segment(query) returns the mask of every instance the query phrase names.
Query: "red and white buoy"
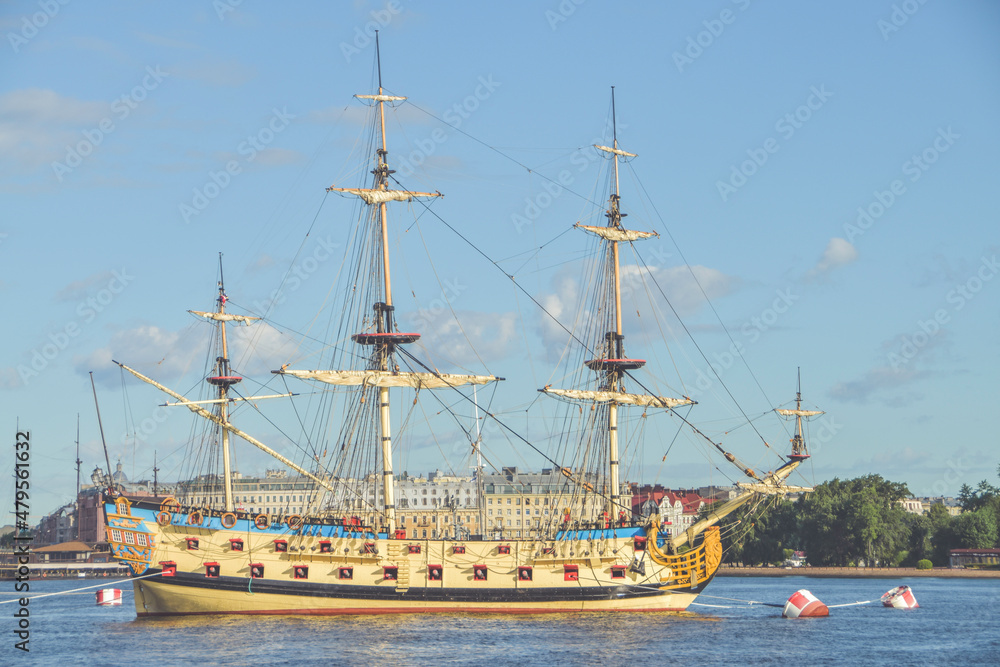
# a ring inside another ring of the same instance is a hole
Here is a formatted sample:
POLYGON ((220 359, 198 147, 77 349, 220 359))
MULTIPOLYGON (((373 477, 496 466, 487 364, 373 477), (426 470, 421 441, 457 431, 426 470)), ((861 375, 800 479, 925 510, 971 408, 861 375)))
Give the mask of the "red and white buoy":
POLYGON ((899 609, 904 609, 917 608, 919 606, 909 586, 903 585, 886 592, 881 598, 881 601, 884 606, 899 609))
POLYGON ((122 592, 120 589, 111 588, 107 589, 101 589, 96 592, 96 597, 97 605, 102 606, 117 606, 122 604, 122 592))
POLYGON ((814 617, 825 617, 829 616, 829 610, 827 606, 820 601, 812 594, 807 590, 803 589, 796 592, 789 598, 784 607, 782 616, 787 618, 814 617))

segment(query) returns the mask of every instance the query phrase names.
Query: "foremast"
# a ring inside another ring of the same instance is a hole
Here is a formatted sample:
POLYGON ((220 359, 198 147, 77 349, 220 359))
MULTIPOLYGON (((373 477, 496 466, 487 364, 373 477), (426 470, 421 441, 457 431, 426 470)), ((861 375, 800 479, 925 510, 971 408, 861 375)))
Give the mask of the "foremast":
POLYGON ((792 452, 789 457, 792 460, 802 461, 810 457, 805 441, 803 433, 802 424, 803 418, 808 418, 824 414, 823 411, 802 409, 801 388, 801 369, 799 368, 797 374, 796 408, 794 410, 784 409, 775 409, 775 412, 785 417, 794 417, 796 422, 795 432, 791 440, 792 448, 792 452))
POLYGON ((606 516, 612 520, 620 511, 631 513, 631 508, 621 504, 620 456, 618 410, 620 405, 637 405, 669 409, 695 403, 689 398, 680 399, 629 393, 625 390, 624 379, 628 371, 637 370, 645 365, 645 360, 628 358, 625 354, 621 299, 621 275, 619 253, 619 244, 654 237, 657 233, 627 230, 621 220, 628 215, 620 211, 619 158, 636 157, 636 154, 622 150, 617 143, 614 90, 612 86, 612 118, 613 146, 593 145, 596 149, 610 156, 614 176, 605 216, 608 224, 601 226, 575 225, 583 230, 601 237, 607 243, 605 261, 611 284, 609 303, 603 305, 613 312, 613 330, 605 332, 597 348, 600 357, 583 362, 588 368, 598 374, 597 391, 577 390, 564 390, 545 387, 539 391, 572 399, 607 404, 607 453, 608 491, 605 501, 606 516))
MULTIPOLYGON (((242 381, 243 378, 232 373, 228 356, 228 346, 226 325, 227 321, 247 322, 257 320, 261 318, 226 313, 227 296, 225 290, 222 266, 222 254, 219 253, 219 275, 217 305, 215 312, 187 311, 193 314, 217 322, 220 339, 220 354, 215 361, 214 372, 206 381, 217 389, 217 404, 218 416, 221 423, 228 423, 229 388, 242 381)), ((229 430, 221 428, 221 444, 223 459, 223 480, 226 512, 234 511, 229 430)))

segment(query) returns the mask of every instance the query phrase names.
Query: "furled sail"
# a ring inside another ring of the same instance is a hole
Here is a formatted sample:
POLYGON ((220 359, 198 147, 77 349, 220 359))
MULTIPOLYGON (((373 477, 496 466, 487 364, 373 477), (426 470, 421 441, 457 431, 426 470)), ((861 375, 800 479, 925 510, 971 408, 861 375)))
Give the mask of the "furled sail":
POLYGON ((481 385, 503 379, 490 375, 476 375, 440 374, 411 372, 397 373, 375 370, 302 370, 282 369, 273 373, 291 375, 301 379, 321 381, 325 383, 344 386, 409 387, 416 389, 432 389, 461 386, 470 384, 481 385))
POLYGON ((628 242, 658 236, 657 232, 645 232, 621 229, 616 227, 583 225, 578 223, 574 226, 611 241, 624 242, 628 242))
POLYGON ((687 405, 692 405, 696 402, 687 398, 682 399, 649 395, 607 391, 562 389, 546 387, 538 391, 558 396, 579 400, 633 405, 649 407, 672 408, 687 405))
POLYGON ((616 148, 609 147, 595 144, 594 147, 599 150, 616 155, 626 157, 637 157, 637 154, 632 153, 616 148))
POLYGON ((775 412, 783 416, 796 416, 807 417, 820 415, 824 414, 824 411, 806 410, 777 409, 776 409, 775 412))
POLYGON ((372 100, 378 102, 383 102, 404 101, 408 98, 404 96, 394 96, 381 94, 375 95, 368 95, 358 94, 353 97, 359 99, 372 100))
POLYGON ((198 316, 217 321, 227 322, 231 321, 244 322, 244 323, 261 319, 262 318, 227 313, 209 312, 190 310, 188 312, 198 316))
POLYGON ((409 201, 416 197, 437 197, 442 196, 440 192, 435 193, 415 192, 410 191, 357 188, 342 188, 330 186, 326 191, 333 191, 342 192, 355 195, 361 198, 365 203, 370 205, 379 204, 392 201, 409 201))

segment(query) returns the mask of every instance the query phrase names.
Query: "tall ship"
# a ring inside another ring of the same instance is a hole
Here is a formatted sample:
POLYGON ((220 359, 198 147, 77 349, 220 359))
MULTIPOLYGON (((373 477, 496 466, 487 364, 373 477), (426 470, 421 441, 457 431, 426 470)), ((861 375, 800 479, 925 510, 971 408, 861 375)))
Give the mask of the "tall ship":
MULTIPOLYGON (((694 430, 745 479, 736 497, 712 506, 695 524, 674 535, 662 526, 657 515, 635 517, 624 472, 624 456, 642 451, 635 443, 647 414, 671 414, 695 401, 659 395, 643 368, 647 362, 627 354, 621 249, 655 234, 625 227, 619 188, 619 163, 635 157, 612 142, 594 147, 608 165, 608 193, 595 218, 575 226, 594 243, 594 263, 586 269, 590 284, 575 327, 566 326, 565 374, 539 390, 539 402, 550 402, 550 434, 545 449, 511 430, 510 440, 537 451, 551 464, 545 488, 521 489, 516 516, 525 510, 523 530, 510 529, 510 507, 483 508, 483 466, 476 467, 478 521, 475 530, 428 531, 405 521, 409 508, 396 464, 398 430, 413 419, 393 423, 401 407, 430 399, 433 410, 460 402, 478 413, 477 393, 504 379, 495 375, 444 373, 412 351, 421 337, 396 315, 391 267, 390 212, 402 202, 414 207, 441 194, 407 189, 393 176, 386 130, 386 109, 407 99, 384 91, 376 40, 377 93, 355 96, 369 106, 371 142, 364 182, 351 187, 331 186, 329 192, 356 199, 357 217, 345 263, 342 314, 333 322, 322 362, 304 370, 279 363, 273 377, 310 388, 309 408, 320 415, 319 426, 306 434, 310 457, 299 464, 233 423, 233 405, 297 400, 290 392, 247 397, 236 391, 243 379, 230 360, 229 326, 259 326, 258 316, 232 313, 221 270, 215 309, 191 312, 215 326, 213 366, 205 379, 211 396, 194 401, 124 363, 114 362, 139 379, 160 389, 214 429, 211 459, 219 462, 221 473, 202 478, 213 492, 158 499, 109 493, 105 506, 108 537, 114 556, 133 570, 136 612, 140 617, 191 614, 366 614, 456 612, 537 613, 599 611, 683 612, 713 579, 722 559, 719 523, 728 513, 791 489, 783 483, 803 457, 783 458, 773 472, 757 472, 715 441, 694 430), (298 509, 246 499, 239 490, 231 454, 237 442, 259 449, 308 482, 307 501, 298 509)), ((473 437, 470 449, 478 458, 480 441, 473 437)))

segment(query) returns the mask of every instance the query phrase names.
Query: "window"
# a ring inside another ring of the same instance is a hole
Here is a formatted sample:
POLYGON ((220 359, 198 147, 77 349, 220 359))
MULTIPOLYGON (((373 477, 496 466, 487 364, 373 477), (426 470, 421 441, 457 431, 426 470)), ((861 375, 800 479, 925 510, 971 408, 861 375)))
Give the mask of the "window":
POLYGON ((176 575, 176 562, 172 561, 165 561, 160 563, 162 571, 162 576, 167 577, 172 577, 176 575))
POLYGON ((383 569, 383 579, 389 581, 394 581, 398 579, 398 566, 384 566, 383 569))
POLYGON ((117 529, 111 529, 111 542, 121 542, 122 538, 121 531, 117 529))
POLYGON ((124 534, 124 539, 125 543, 130 544, 135 544, 135 538, 133 532, 125 531, 124 534))
POLYGON ((443 569, 441 565, 437 564, 433 564, 428 566, 428 579, 431 581, 441 581, 443 574, 443 569))
POLYGON ((488 569, 486 565, 475 565, 473 575, 474 573, 474 581, 486 581, 488 574, 488 569))
POLYGON ((456 554, 465 554, 466 552, 466 547, 463 545, 457 545, 453 546, 453 553, 456 554))
POLYGON ((319 542, 320 553, 331 553, 331 542, 327 540, 319 542))
POLYGON ((264 574, 264 568, 263 564, 259 563, 254 563, 250 565, 250 572, 251 578, 263 578, 264 574))
POLYGON ((646 537, 634 537, 634 551, 644 551, 646 547, 646 537))
POLYGON ((308 566, 295 566, 293 570, 293 575, 295 579, 308 579, 308 566))
POLYGON ((421 552, 421 545, 408 545, 408 553, 411 554, 420 554, 421 552))
POLYGON ((362 545, 361 554, 376 554, 377 552, 374 542, 367 542, 362 545))
POLYGON ((340 567, 338 570, 338 578, 348 580, 353 579, 353 567, 340 567))
POLYGON ((229 539, 230 543, 230 547, 232 551, 244 551, 244 544, 242 539, 237 538, 229 539))
POLYGON ((215 562, 211 562, 209 563, 205 563, 205 576, 211 578, 218 578, 220 573, 220 568, 219 563, 215 562))
POLYGON ((287 552, 288 549, 286 540, 278 539, 274 541, 275 552, 287 552))
POLYGON ((146 534, 138 533, 135 535, 138 546, 147 546, 146 534))
POLYGON ((621 565, 611 566, 611 579, 621 579, 625 578, 625 566, 621 565))
POLYGON ((568 564, 564 566, 564 581, 578 581, 579 579, 578 565, 572 564, 568 564))
POLYGON ((510 545, 498 545, 497 550, 498 554, 505 555, 510 555, 510 545))
POLYGON ((199 550, 199 538, 186 538, 187 550, 199 550))

